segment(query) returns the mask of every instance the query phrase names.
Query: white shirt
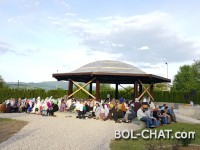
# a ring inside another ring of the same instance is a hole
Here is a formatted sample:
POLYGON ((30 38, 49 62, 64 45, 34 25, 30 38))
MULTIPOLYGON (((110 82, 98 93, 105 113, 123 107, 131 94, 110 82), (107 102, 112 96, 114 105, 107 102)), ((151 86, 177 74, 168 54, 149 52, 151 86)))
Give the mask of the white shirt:
POLYGON ((194 105, 193 101, 190 101, 190 105, 193 106, 194 106, 194 105))
POLYGON ((151 118, 151 113, 150 109, 147 110, 143 113, 150 118, 151 118))
POLYGON ((80 102, 78 102, 74 105, 76 106, 76 110, 80 110, 80 102))
POLYGON ((101 112, 101 107, 97 107, 95 111, 96 118, 97 116, 98 118, 101 112))
POLYGON ((101 111, 101 113, 105 113, 105 110, 102 106, 101 111))
POLYGON ((141 108, 139 110, 138 108, 137 115, 137 116, 139 120, 144 116, 146 117, 146 116, 141 108))
POLYGON ((83 104, 79 104, 79 110, 82 111, 83 111, 83 104))
POLYGON ((105 115, 107 118, 109 111, 109 110, 106 106, 105 108, 105 115))
POLYGON ((150 108, 155 109, 155 104, 152 102, 151 101, 150 108))

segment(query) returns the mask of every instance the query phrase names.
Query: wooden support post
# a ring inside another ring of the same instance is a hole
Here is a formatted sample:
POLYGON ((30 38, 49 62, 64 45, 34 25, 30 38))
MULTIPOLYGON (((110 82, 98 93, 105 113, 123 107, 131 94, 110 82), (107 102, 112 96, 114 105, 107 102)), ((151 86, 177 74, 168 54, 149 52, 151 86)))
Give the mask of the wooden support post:
POLYGON ((115 93, 115 99, 118 99, 119 98, 118 93, 118 84, 116 84, 115 93))
MULTIPOLYGON (((92 94, 92 83, 90 83, 89 89, 89 93, 92 94)), ((90 94, 89 97, 90 98, 91 98, 90 94)))
POLYGON ((73 82, 70 80, 69 79, 68 86, 68 96, 72 94, 73 90, 73 82))
POLYGON ((150 97, 150 100, 152 101, 155 100, 151 98, 154 97, 153 93, 154 89, 154 85, 153 82, 150 86, 150 95, 153 97, 150 97))
POLYGON ((100 97, 100 85, 99 80, 96 80, 96 100, 101 100, 99 99, 100 97))
POLYGON ((139 82, 139 95, 141 95, 143 91, 142 92, 143 89, 141 84, 139 82))
POLYGON ((134 98, 138 98, 138 81, 135 81, 134 86, 134 98))

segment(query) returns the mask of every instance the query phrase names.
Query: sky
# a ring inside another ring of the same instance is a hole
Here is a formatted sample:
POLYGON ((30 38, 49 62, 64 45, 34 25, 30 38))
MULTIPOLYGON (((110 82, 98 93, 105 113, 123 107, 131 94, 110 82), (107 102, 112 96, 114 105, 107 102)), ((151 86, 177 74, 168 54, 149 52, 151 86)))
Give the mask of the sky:
POLYGON ((168 68, 168 78, 173 80, 179 69, 179 67, 186 64, 191 65, 195 60, 200 58, 200 10, 199 12, 200 1, 196 0, 185 1, 179 0, 174 1, 172 0, 165 1, 155 0, 108 0, 47 0, 0 0, 0 73, 6 82, 29 82, 56 81, 52 77, 52 73, 70 72, 88 63, 100 60, 119 60, 131 64, 147 73, 167 77, 167 66, 168 68))

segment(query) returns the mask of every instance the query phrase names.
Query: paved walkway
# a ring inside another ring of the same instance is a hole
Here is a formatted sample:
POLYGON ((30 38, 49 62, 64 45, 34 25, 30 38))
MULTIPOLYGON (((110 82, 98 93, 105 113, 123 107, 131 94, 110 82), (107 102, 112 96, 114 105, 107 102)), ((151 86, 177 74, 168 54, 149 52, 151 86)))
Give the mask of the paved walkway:
POLYGON ((42 150, 47 149, 66 150, 64 149, 71 150, 69 149, 78 150, 88 150, 109 149, 109 145, 111 141, 114 137, 115 130, 125 130, 123 129, 132 130, 136 130, 140 128, 138 125, 132 123, 128 124, 124 123, 116 123, 113 121, 101 121, 93 119, 87 119, 83 120, 81 119, 77 119, 73 113, 73 117, 66 117, 66 113, 56 113, 57 117, 43 117, 38 115, 30 114, 15 113, 7 114, 0 113, 0 118, 12 118, 20 120, 28 121, 29 123, 20 131, 6 141, 0 144, 0 150, 42 150))

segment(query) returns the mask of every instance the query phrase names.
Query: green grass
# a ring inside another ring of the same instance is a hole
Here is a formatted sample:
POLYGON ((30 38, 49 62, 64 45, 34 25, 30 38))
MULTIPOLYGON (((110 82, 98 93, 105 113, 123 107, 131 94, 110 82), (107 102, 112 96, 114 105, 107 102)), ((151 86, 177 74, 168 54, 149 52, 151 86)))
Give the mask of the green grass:
MULTIPOLYGON (((122 140, 113 140, 110 145, 110 148, 113 150, 120 150, 124 149, 124 150, 128 149, 133 150, 137 149, 138 150, 144 150, 145 148, 148 143, 155 143, 159 144, 160 140, 163 145, 170 145, 175 143, 178 141, 174 138, 175 139, 150 139, 146 140, 141 138, 139 138, 136 140, 130 139, 126 140, 120 139, 122 140)), ((156 131, 162 130, 169 129, 173 131, 172 136, 175 132, 184 130, 185 131, 194 131, 195 133, 195 138, 196 139, 192 140, 191 144, 200 144, 200 126, 199 124, 195 124, 179 123, 174 123, 176 124, 171 124, 166 126, 162 126, 154 129, 152 130, 158 130, 156 131)), ((142 129, 136 132, 142 133, 140 132, 144 129, 142 129)))
POLYGON ((16 121, 14 119, 6 118, 0 118, 0 122, 9 122, 16 121))

